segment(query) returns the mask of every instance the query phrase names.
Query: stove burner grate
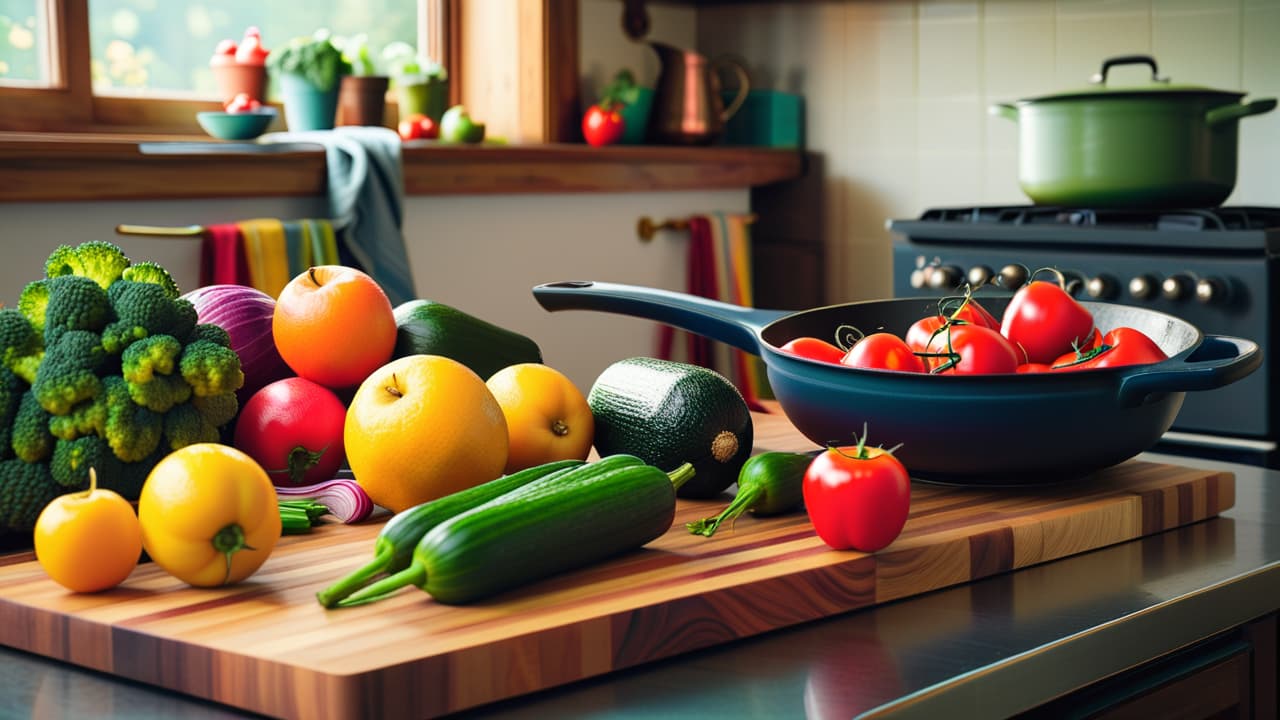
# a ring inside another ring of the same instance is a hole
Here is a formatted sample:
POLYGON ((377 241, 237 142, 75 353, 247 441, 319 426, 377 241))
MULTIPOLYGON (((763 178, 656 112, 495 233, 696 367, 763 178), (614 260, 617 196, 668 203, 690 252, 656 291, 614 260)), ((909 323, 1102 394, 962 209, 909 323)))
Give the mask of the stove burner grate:
POLYGON ((979 206, 960 208, 937 208, 926 210, 918 220, 925 222, 1004 225, 1008 226, 1045 225, 1159 230, 1195 232, 1203 231, 1258 230, 1280 227, 1280 208, 1243 206, 1160 210, 1138 209, 1091 209, 1038 206, 979 206))

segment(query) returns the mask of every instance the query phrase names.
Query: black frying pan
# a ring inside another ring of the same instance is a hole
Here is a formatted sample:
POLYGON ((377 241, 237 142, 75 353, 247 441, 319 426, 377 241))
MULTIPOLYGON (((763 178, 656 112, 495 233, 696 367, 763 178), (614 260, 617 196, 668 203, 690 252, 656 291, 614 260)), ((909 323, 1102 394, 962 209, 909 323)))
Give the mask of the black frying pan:
MULTIPOLYGON (((1125 460, 1152 447, 1172 425, 1187 391, 1215 389, 1243 378, 1260 366, 1263 354, 1255 342, 1239 338, 1202 334, 1196 327, 1171 315, 1132 306, 1085 302, 1100 330, 1130 325, 1152 337, 1171 358, 1157 364, 1056 373, 985 375, 933 375, 852 368, 800 358, 777 349, 800 335, 833 338, 836 327, 849 324, 867 333, 883 329, 901 336, 917 319, 937 312, 937 298, 895 299, 852 303, 793 312, 747 308, 665 290, 596 282, 559 282, 534 287, 535 298, 546 310, 595 310, 652 319, 729 344, 763 357, 771 388, 789 420, 815 444, 850 444, 867 423, 871 445, 903 445, 895 454, 917 478, 968 485, 1019 485, 1049 483, 1078 478, 1125 460)), ((1009 298, 982 298, 983 305, 999 318, 1009 298)))

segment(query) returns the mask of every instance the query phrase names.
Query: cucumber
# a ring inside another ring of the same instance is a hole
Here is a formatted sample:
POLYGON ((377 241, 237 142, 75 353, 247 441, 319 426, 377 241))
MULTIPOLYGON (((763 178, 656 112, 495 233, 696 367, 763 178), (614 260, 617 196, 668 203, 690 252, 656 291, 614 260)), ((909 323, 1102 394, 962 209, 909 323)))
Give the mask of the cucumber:
POLYGON ((539 346, 531 339, 518 333, 487 322, 448 305, 425 299, 415 299, 397 306, 394 310, 397 331, 393 359, 416 354, 442 355, 463 363, 485 381, 498 371, 510 365, 522 363, 541 363, 543 359, 539 346))
POLYGON ((337 604, 344 607, 377 601, 408 585, 415 585, 443 604, 464 604, 640 547, 667 532, 674 519, 677 487, 693 475, 692 466, 686 463, 669 474, 632 456, 613 456, 535 482, 462 513, 431 529, 418 543, 408 568, 362 589, 337 604))
POLYGON ((725 521, 731 523, 744 512, 749 511, 754 515, 765 516, 783 514, 802 506, 804 476, 813 459, 812 454, 775 451, 754 456, 747 460, 740 471, 736 496, 726 509, 716 516, 686 523, 686 527, 691 533, 711 537, 725 521))
POLYGON ((714 498, 735 482, 753 447, 753 426, 749 408, 739 391, 723 376, 705 367, 639 356, 614 363, 599 376, 587 396, 593 413, 595 447, 602 456, 617 453, 633 454, 652 465, 667 469, 689 460, 694 466, 696 476, 679 490, 680 498, 714 498))
POLYGON ((556 476, 569 469, 585 465, 581 460, 562 460, 532 467, 493 480, 401 511, 388 520, 375 539, 374 559, 316 594, 321 606, 332 607, 380 574, 395 574, 409 566, 415 546, 428 531, 452 517, 538 480, 556 476))

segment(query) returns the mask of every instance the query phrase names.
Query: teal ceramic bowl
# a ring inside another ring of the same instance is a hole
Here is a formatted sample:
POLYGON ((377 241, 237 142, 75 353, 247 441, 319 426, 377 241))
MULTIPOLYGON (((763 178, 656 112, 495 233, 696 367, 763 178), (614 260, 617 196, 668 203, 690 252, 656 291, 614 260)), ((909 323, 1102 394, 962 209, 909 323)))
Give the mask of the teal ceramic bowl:
POLYGON ((234 113, 219 111, 197 112, 197 121, 208 134, 216 138, 226 140, 245 140, 255 138, 264 133, 277 115, 277 110, 273 107, 263 107, 255 111, 234 113))

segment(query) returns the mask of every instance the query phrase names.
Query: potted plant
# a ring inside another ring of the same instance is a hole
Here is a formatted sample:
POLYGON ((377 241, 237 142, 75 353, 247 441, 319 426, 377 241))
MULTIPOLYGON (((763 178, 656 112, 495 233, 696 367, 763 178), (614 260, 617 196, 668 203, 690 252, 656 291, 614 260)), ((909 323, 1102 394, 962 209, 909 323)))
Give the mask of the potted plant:
POLYGON ((350 73, 350 68, 337 46, 333 43, 328 30, 320 29, 312 35, 295 38, 285 46, 274 51, 268 57, 268 67, 278 80, 284 105, 287 127, 293 131, 333 129, 335 122, 340 77, 350 73))
POLYGON ((448 77, 444 67, 421 56, 408 44, 400 41, 387 44, 382 53, 383 63, 389 70, 399 106, 400 117, 404 118, 415 113, 420 113, 439 123, 448 105, 448 77))
POLYGON ((390 78, 379 71, 370 51, 367 36, 362 34, 344 40, 340 43, 344 60, 351 67, 351 72, 341 78, 338 102, 338 124, 343 125, 384 125, 386 97, 390 78))

